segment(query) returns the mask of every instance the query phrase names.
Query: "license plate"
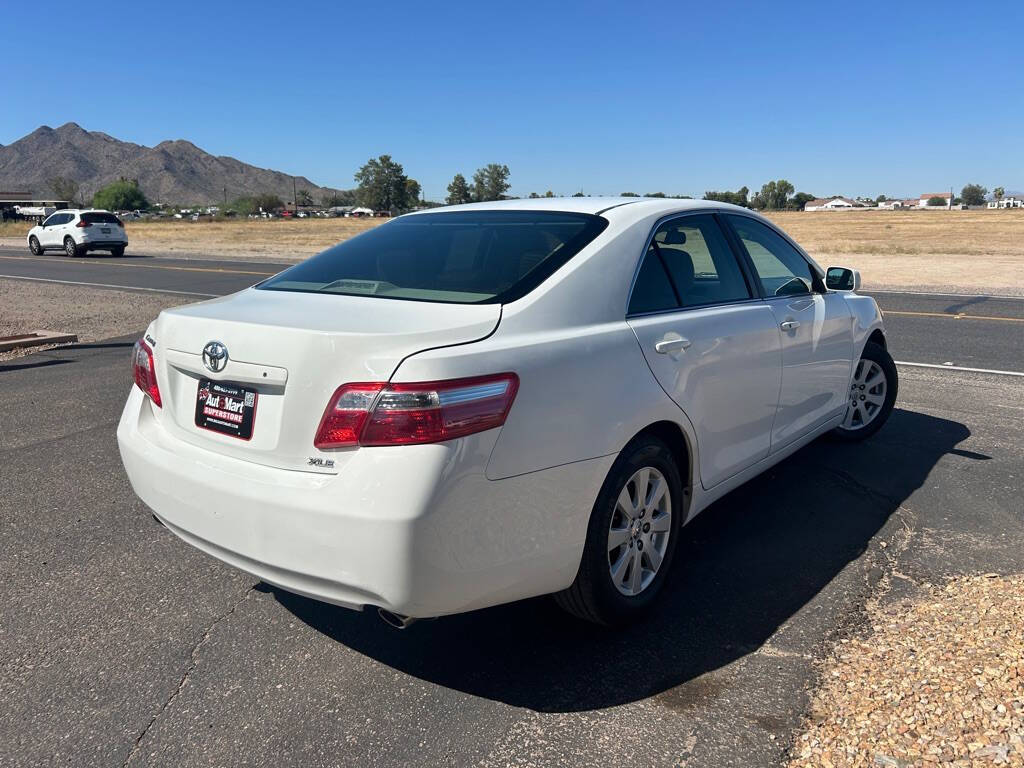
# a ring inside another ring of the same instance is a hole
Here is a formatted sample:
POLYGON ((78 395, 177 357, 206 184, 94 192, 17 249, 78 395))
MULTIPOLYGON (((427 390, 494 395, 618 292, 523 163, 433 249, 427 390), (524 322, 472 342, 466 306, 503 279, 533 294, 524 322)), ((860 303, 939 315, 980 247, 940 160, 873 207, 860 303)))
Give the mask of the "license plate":
POLYGON ((195 415, 195 423, 198 427, 245 440, 249 440, 252 436, 258 393, 235 384, 201 379, 198 385, 195 415))
POLYGON ((101 233, 104 234, 110 234, 110 228, 101 228, 101 233))

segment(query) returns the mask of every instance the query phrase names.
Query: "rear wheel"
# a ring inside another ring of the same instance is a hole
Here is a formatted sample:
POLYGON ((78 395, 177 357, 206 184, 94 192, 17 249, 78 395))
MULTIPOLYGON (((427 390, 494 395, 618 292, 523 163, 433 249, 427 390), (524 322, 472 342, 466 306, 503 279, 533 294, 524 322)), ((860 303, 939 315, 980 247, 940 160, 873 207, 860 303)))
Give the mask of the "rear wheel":
POLYGON ((833 432, 834 436, 846 441, 859 441, 871 436, 883 426, 893 409, 898 389, 898 376, 895 364, 885 348, 873 342, 867 342, 860 359, 855 366, 850 388, 848 406, 842 422, 833 432))
POLYGON ((115 257, 122 257, 125 252, 125 246, 118 246, 110 249, 111 255, 115 257))
POLYGON ((36 255, 40 255, 43 253, 43 249, 37 238, 33 236, 29 238, 29 247, 32 254, 36 255))
POLYGON ((593 508, 580 567, 573 585, 554 597, 561 607, 582 619, 605 625, 621 625, 637 619, 655 602, 664 584, 678 540, 683 510, 683 488, 676 462, 668 446, 652 436, 643 436, 630 443, 615 462, 593 508))
POLYGON ((84 254, 85 252, 84 248, 77 246, 72 238, 69 236, 64 239, 64 247, 66 254, 70 257, 76 257, 84 254))

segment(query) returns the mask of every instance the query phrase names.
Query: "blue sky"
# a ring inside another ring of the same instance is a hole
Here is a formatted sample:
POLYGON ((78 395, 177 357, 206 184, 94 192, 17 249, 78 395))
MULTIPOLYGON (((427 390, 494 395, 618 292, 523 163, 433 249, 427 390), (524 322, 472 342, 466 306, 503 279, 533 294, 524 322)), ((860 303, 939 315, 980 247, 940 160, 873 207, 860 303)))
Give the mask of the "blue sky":
POLYGON ((577 3, 276 3, 95 6, 56 2, 41 10, 30 3, 4 4, 0 36, 3 59, 29 87, 8 84, 0 113, 0 143, 8 144, 44 123, 54 127, 69 121, 144 145, 182 137, 210 152, 308 177, 320 184, 349 189, 354 171, 371 156, 390 152, 432 199, 441 199, 452 176, 494 161, 510 165, 512 192, 616 194, 625 191, 701 195, 707 189, 759 188, 765 180, 784 177, 811 194, 912 195, 975 183, 1024 189, 1024 60, 1020 55, 1024 8, 1020 3, 768 3, 592 2, 577 3), (50 84, 64 74, 68 87, 50 84))

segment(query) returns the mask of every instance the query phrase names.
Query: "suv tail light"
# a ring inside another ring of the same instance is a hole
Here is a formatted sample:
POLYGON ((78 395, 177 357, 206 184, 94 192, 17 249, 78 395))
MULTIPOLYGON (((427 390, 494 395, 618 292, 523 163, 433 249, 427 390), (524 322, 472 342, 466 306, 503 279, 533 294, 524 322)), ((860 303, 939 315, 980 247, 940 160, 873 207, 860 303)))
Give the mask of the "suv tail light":
POLYGON ((77 222, 75 226, 78 228, 86 228, 91 226, 91 223, 83 219, 82 219, 77 222))
POLYGON ((318 449, 327 449, 357 445, 380 446, 432 443, 446 441, 503 425, 516 395, 519 379, 513 372, 479 377, 418 383, 351 383, 338 387, 329 402, 313 443, 318 449))
POLYGON ((162 407, 162 402, 157 380, 153 355, 151 350, 144 340, 139 339, 134 346, 132 356, 132 363, 133 375, 135 383, 158 407, 162 407))

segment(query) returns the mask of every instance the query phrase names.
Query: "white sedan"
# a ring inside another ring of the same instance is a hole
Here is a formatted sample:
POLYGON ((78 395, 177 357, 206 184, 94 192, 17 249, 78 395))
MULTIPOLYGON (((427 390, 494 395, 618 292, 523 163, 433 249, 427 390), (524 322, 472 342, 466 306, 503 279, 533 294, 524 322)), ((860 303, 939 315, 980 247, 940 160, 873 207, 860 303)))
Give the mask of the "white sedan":
POLYGON ((134 490, 168 528, 191 545, 287 590, 352 608, 376 606, 393 625, 554 592, 561 606, 591 621, 617 625, 644 613, 665 586, 681 527, 718 498, 827 432, 847 441, 866 438, 882 426, 894 406, 898 381, 875 300, 857 294, 858 273, 838 266, 825 271, 772 223, 746 209, 704 201, 580 198, 473 204, 403 216, 357 236, 238 294, 162 312, 133 351, 134 382, 117 431, 121 455, 134 490))

